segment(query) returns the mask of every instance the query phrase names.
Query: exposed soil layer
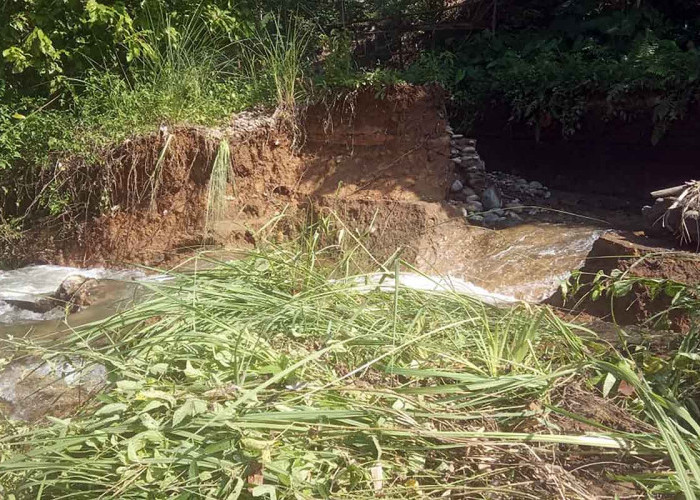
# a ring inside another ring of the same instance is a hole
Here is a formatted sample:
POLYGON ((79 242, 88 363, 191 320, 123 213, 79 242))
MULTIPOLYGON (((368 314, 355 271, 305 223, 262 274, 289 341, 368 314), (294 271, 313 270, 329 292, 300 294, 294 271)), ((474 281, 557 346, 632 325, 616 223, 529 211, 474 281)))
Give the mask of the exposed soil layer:
MULTIPOLYGON (((40 224, 18 243, 4 249, 4 259, 18 266, 40 262, 79 265, 168 264, 208 245, 247 248, 255 246, 256 231, 274 216, 281 214, 293 215, 310 200, 317 200, 331 195, 339 199, 397 201, 439 201, 445 198, 452 165, 449 161, 449 138, 445 133, 443 92, 437 87, 396 86, 379 97, 371 90, 356 92, 329 106, 318 105, 309 109, 306 116, 305 146, 298 151, 288 129, 271 117, 241 114, 225 129, 179 128, 129 140, 106 153, 112 168, 110 213, 73 226, 70 230, 46 228, 40 224), (226 199, 226 212, 220 220, 207 220, 207 203, 212 166, 222 141, 228 142, 231 158, 231 172, 226 199)), ((408 207, 401 212, 409 218, 413 208, 408 207)))
MULTIPOLYGON (((554 190, 544 212, 520 218, 517 227, 496 231, 468 225, 458 206, 444 200, 454 177, 441 90, 435 88, 399 86, 380 98, 371 90, 358 92, 328 105, 318 105, 308 110, 303 146, 299 151, 290 132, 271 117, 242 114, 225 129, 181 128, 128 141, 109 152, 111 163, 121 166, 111 172, 113 185, 109 214, 87 220, 67 233, 39 226, 8 252, 17 265, 41 262, 86 266, 139 264, 169 266, 208 246, 245 249, 256 247, 263 227, 270 228, 274 237, 283 239, 295 235, 297 225, 307 218, 334 217, 367 246, 378 263, 383 263, 400 249, 402 258, 430 274, 449 274, 457 270, 483 287, 512 283, 516 275, 535 281, 550 276, 546 252, 519 254, 523 242, 545 230, 544 240, 554 231, 575 233, 610 227, 636 229, 639 219, 618 196, 589 196, 554 190), (224 218, 207 221, 207 204, 212 167, 223 141, 230 147, 231 165, 224 218), (584 212, 596 222, 561 212, 584 212), (269 226, 269 221, 282 214, 292 216, 269 226), (486 247, 494 251, 491 260, 483 258, 486 247)), ((554 461, 534 455, 493 457, 493 448, 483 453, 494 463, 518 460, 538 478, 541 491, 557 491, 563 497, 639 497, 636 485, 608 480, 609 472, 621 475, 647 472, 649 465, 629 456, 610 466, 609 456, 569 453, 554 461)), ((692 284, 700 284, 700 258, 659 249, 656 242, 629 233, 604 235, 594 245, 582 269, 584 276, 620 269, 641 277, 666 278, 692 284)), ((562 409, 626 432, 653 432, 653 428, 578 383, 562 386, 554 395, 562 409)), ((0 409, 32 420, 50 406, 61 416, 97 392, 103 378, 97 375, 90 380, 56 386, 57 392, 40 391, 31 413, 19 415, 19 407, 8 397, 0 409)), ((615 320, 622 325, 638 324, 668 307, 670 298, 653 298, 640 286, 614 303, 615 320)), ((610 301, 588 301, 585 287, 579 295, 565 303, 559 293, 549 303, 568 308, 579 301, 572 314, 585 315, 603 341, 615 341, 617 331, 605 331, 599 318, 610 318, 610 301)), ((546 427, 541 418, 532 418, 513 431, 550 433, 552 423, 566 433, 598 432, 599 427, 553 412, 546 427)), ((27 367, 14 365, 7 383, 16 384, 23 397, 35 393, 31 376, 24 385, 15 382, 26 376, 27 367)), ((685 315, 671 316, 674 328, 683 332, 688 325, 685 315)), ((659 351, 669 350, 663 343, 676 341, 668 336, 658 340, 659 351)), ((541 412, 538 401, 532 403, 531 410, 541 412)), ((583 238, 571 238, 576 245, 583 238)), ((36 371, 38 363, 27 368, 36 371)))
MULTIPOLYGON (((369 231, 363 236, 377 260, 382 261, 401 248, 402 258, 433 274, 457 273, 489 289, 525 269, 534 277, 538 262, 513 259, 508 247, 508 234, 470 226, 461 214, 459 205, 444 201, 455 175, 450 157, 450 137, 446 132, 443 90, 435 87, 395 86, 379 97, 373 89, 350 93, 330 103, 317 104, 306 111, 304 133, 296 136, 273 117, 246 113, 236 117, 227 128, 215 129, 184 127, 132 139, 105 153, 109 170, 111 193, 109 214, 92 218, 67 230, 38 226, 19 242, 5 248, 3 260, 19 266, 38 262, 84 266, 141 264, 167 267, 206 247, 249 249, 257 245, 261 228, 277 216, 285 214, 274 227, 275 239, 293 237, 302 219, 330 208, 355 231, 369 231), (225 213, 219 220, 207 220, 207 204, 212 166, 223 142, 229 145, 231 161, 225 213), (506 266, 490 261, 488 273, 474 267, 486 261, 472 258, 500 239, 506 266)), ((629 234, 625 239, 606 236, 596 243, 585 264, 583 273, 629 268, 634 275, 667 278, 687 283, 700 282, 700 260, 667 253, 662 257, 650 256, 659 250, 656 242, 629 234)), ((638 229, 642 217, 621 196, 591 195, 555 190, 534 218, 523 214, 520 223, 526 233, 528 223, 582 224, 627 230, 638 229), (562 212, 582 213, 597 220, 583 219, 562 212)), ((668 298, 650 299, 643 289, 615 304, 615 320, 624 324, 638 323, 668 306, 668 298)), ((609 302, 584 300, 576 310, 605 318, 610 316, 609 302)), ((675 327, 682 330, 686 320, 681 316, 673 319, 675 327)), ((550 303, 564 305, 561 296, 555 296, 550 303)), ((487 160, 490 169, 501 169, 501 165, 487 160)))
POLYGON ((378 98, 375 93, 366 91, 349 95, 330 104, 318 104, 309 109, 307 119, 307 141, 305 151, 305 170, 300 180, 299 191, 304 194, 323 195, 333 194, 342 198, 440 201, 445 199, 452 169, 449 159, 450 138, 445 132, 444 96, 439 88, 420 88, 400 86, 387 93, 383 98, 378 98))
MULTIPOLYGON (((654 298, 642 284, 635 284, 629 294, 615 298, 612 302, 607 296, 592 301, 590 284, 599 271, 609 275, 615 269, 623 271, 629 276, 634 277, 670 280, 691 285, 700 285, 700 255, 687 252, 671 251, 661 246, 665 242, 655 240, 630 233, 608 233, 596 241, 581 271, 582 288, 576 295, 565 300, 559 292, 549 300, 550 304, 560 307, 573 308, 572 312, 589 314, 595 317, 613 320, 620 325, 637 325, 654 320, 658 314, 671 307, 672 297, 665 294, 658 294, 654 298)), ((672 311, 664 321, 652 322, 686 333, 690 326, 689 318, 685 311, 672 311)))

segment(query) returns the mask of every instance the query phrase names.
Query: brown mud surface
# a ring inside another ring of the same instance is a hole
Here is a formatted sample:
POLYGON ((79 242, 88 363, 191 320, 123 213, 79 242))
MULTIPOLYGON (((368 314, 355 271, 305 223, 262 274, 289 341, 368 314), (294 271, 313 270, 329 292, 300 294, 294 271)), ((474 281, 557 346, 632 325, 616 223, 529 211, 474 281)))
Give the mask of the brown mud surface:
POLYGON ((669 280, 690 285, 700 285, 700 255, 684 251, 669 250, 663 247, 665 241, 648 238, 638 234, 628 232, 606 233, 596 241, 581 270, 581 290, 572 297, 565 299, 560 291, 548 300, 549 304, 569 310, 574 314, 582 314, 612 321, 622 326, 639 325, 647 323, 651 326, 661 326, 684 333, 689 332, 690 322, 687 311, 674 310, 662 321, 654 321, 658 314, 672 306, 672 297, 662 293, 654 296, 641 284, 635 284, 630 293, 622 297, 617 297, 612 301, 606 296, 593 301, 590 296, 592 282, 599 271, 609 275, 616 269, 625 272, 629 277, 669 280))

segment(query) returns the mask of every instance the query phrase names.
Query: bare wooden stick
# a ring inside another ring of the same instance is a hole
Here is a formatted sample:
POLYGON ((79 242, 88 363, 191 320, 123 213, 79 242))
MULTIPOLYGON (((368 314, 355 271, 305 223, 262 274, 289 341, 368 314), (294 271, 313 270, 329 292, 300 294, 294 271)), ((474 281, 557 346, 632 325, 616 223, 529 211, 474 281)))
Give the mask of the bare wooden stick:
POLYGON ((683 192, 687 187, 686 185, 682 185, 651 192, 651 196, 654 198, 662 198, 671 196, 675 196, 683 192))

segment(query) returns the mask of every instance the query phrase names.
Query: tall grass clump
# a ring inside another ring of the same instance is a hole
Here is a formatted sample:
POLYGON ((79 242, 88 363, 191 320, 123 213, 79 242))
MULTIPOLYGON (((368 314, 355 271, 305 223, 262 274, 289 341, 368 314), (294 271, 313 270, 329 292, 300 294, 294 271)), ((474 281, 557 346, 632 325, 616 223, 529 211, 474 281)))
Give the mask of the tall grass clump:
POLYGON ((118 68, 94 60, 90 70, 71 81, 72 94, 58 96, 47 102, 31 101, 4 95, 0 84, 0 99, 11 103, 0 105, 0 209, 5 217, 52 215, 70 219, 75 193, 66 188, 72 177, 74 164, 99 164, 109 149, 130 137, 182 124, 216 126, 228 122, 232 114, 250 107, 260 96, 238 69, 240 51, 230 42, 241 34, 230 32, 216 32, 197 14, 182 18, 155 12, 138 36, 140 50, 137 56, 118 68))
POLYGON ((247 84, 234 73, 235 57, 229 37, 212 32, 199 16, 193 16, 183 25, 175 24, 168 14, 150 16, 152 28, 146 31, 142 52, 122 74, 97 69, 81 83, 84 90, 78 101, 78 110, 82 118, 91 125, 90 129, 103 136, 108 143, 148 130, 163 124, 171 125, 184 123, 214 125, 228 120, 233 112, 240 111, 251 104, 247 84))
POLYGON ((50 361, 75 356, 108 368, 108 385, 100 396, 71 418, 52 418, 44 424, 4 423, 4 435, 0 440, 0 483, 3 495, 18 498, 378 498, 595 498, 601 490, 614 493, 617 484, 635 484, 639 493, 697 495, 700 482, 697 471, 700 442, 695 421, 667 394, 657 394, 633 365, 590 332, 561 321, 548 309, 522 305, 501 309, 449 291, 418 291, 401 286, 401 270, 411 267, 395 259, 375 273, 354 275, 344 271, 347 252, 361 251, 351 237, 332 239, 312 229, 314 243, 302 250, 300 246, 268 247, 231 262, 217 262, 201 257, 197 272, 171 273, 169 281, 149 282, 150 299, 119 315, 75 330, 61 342, 26 341, 12 344, 50 361), (628 399, 607 397, 623 382, 634 389, 628 399), (595 385, 601 377, 606 380, 603 396, 595 385))
POLYGON ((267 25, 258 27, 247 48, 247 65, 251 78, 263 87, 268 81, 272 86, 272 90, 278 110, 285 117, 293 117, 297 111, 299 102, 305 97, 305 90, 302 82, 309 62, 309 51, 314 32, 313 27, 297 19, 292 18, 286 23, 282 21, 281 16, 275 16, 267 25))

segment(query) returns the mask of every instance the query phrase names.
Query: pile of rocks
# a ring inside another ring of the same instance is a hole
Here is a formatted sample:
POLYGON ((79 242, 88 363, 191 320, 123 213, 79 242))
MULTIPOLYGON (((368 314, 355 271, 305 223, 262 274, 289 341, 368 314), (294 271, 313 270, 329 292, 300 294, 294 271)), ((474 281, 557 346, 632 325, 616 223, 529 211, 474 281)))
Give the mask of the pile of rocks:
MULTIPOLYGON (((513 175, 497 171, 487 172, 483 161, 476 150, 476 140, 465 137, 461 134, 456 134, 450 126, 446 128, 451 137, 451 160, 455 165, 456 178, 450 188, 450 200, 454 203, 462 205, 462 212, 472 222, 494 225, 501 223, 522 221, 520 214, 524 211, 524 205, 531 205, 534 198, 550 198, 551 192, 539 182, 531 182, 513 175)), ((538 210, 530 208, 527 212, 534 215, 538 210)))

